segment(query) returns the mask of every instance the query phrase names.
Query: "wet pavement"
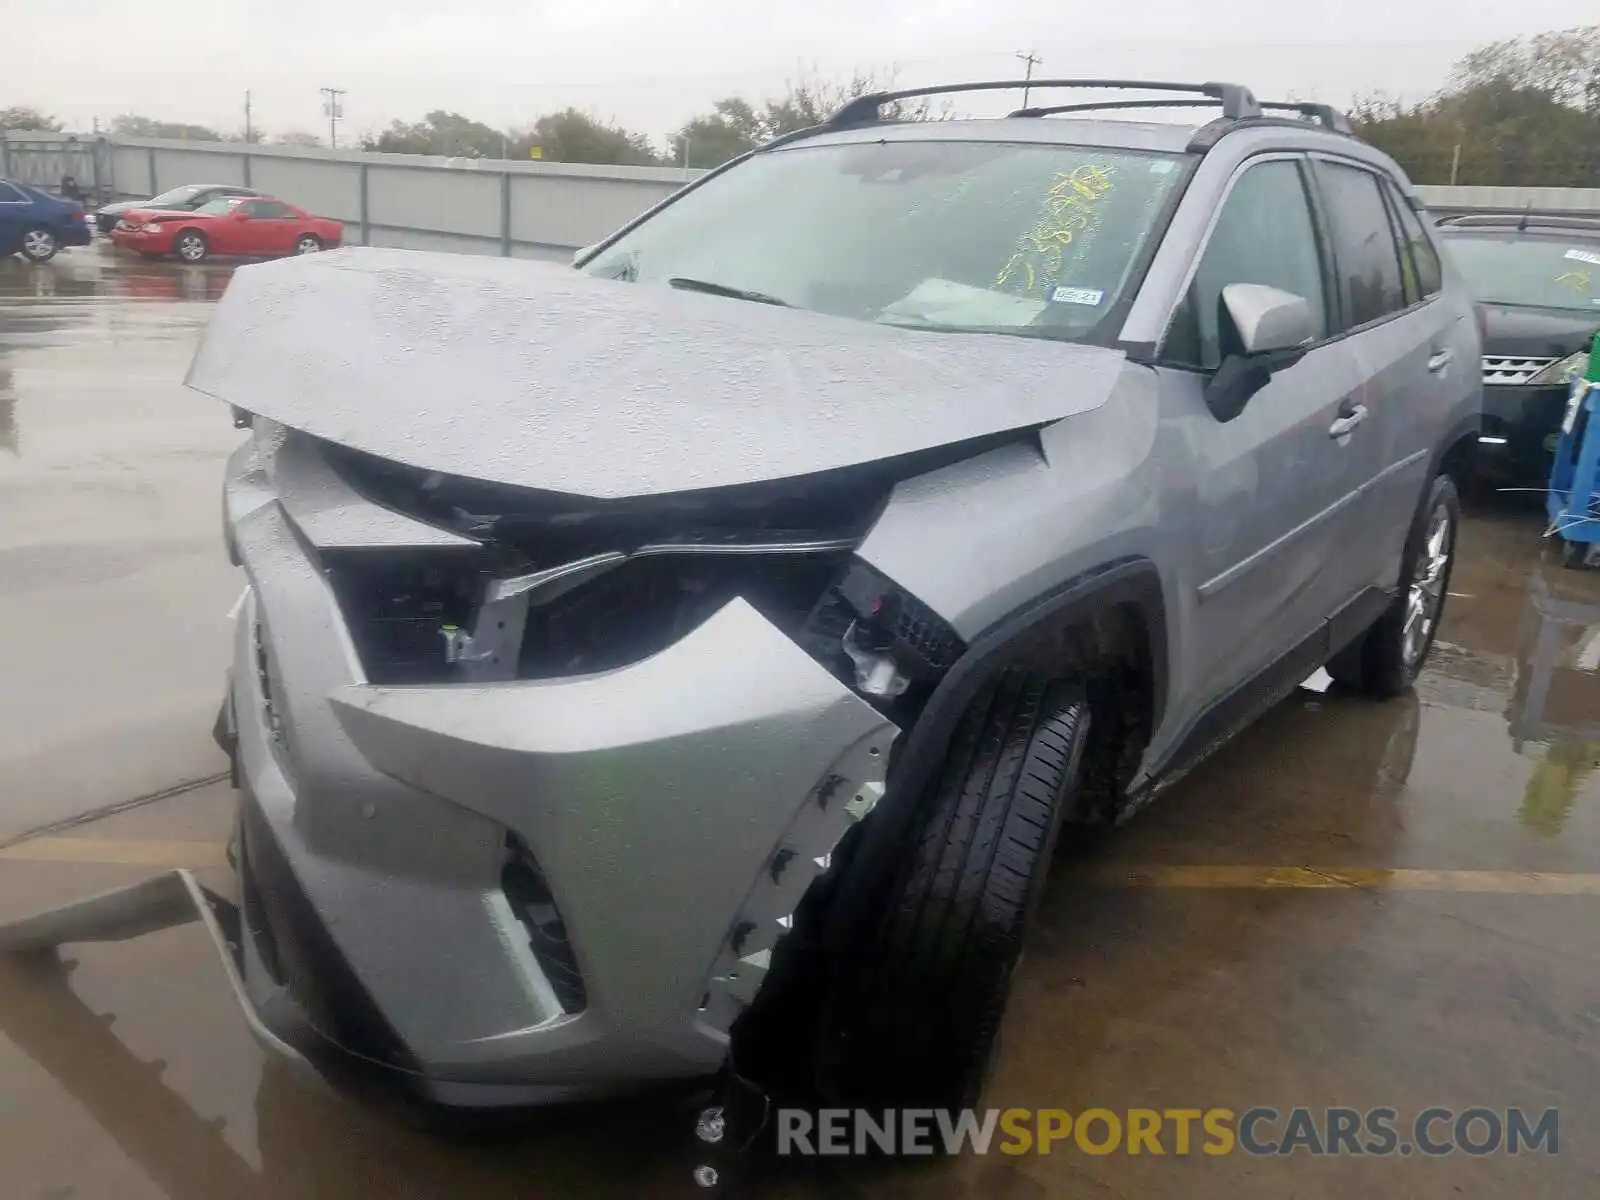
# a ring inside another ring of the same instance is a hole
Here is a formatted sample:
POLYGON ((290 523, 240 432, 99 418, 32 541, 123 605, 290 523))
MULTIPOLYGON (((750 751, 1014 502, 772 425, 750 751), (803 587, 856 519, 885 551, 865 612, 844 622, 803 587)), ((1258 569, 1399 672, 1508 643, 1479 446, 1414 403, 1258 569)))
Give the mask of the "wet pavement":
MULTIPOLYGON (((823 1162, 783 1171, 769 1190, 781 1197, 1268 1197, 1596 1195, 1600 1081, 1600 574, 1566 571, 1541 547, 1539 515, 1493 500, 1478 504, 1466 525, 1441 642, 1415 696, 1385 704, 1302 691, 1102 845, 1068 851, 1050 884, 1002 1033, 1004 1052, 985 1104, 1037 1108, 1396 1108, 1404 1121, 1428 1107, 1560 1109, 1559 1154, 1362 1157, 1210 1155, 1090 1154, 1065 1141, 1052 1152, 892 1166, 823 1162)), ((202 784, 136 810, 6 846, 15 833, 216 773, 223 766, 208 737, 226 653, 226 611, 240 587, 218 544, 218 469, 238 437, 220 407, 180 388, 184 367, 227 269, 132 263, 90 248, 42 269, 0 260, 0 895, 0 919, 183 864, 220 883, 230 800, 225 783, 202 784)), ((371 1102, 323 1094, 261 1056, 238 1017, 203 932, 190 926, 119 945, 71 949, 71 966, 0 962, 0 1197, 307 1200, 354 1195, 517 1197, 693 1195, 681 1150, 685 1117, 662 1100, 553 1114, 496 1137, 442 1138, 371 1102)))

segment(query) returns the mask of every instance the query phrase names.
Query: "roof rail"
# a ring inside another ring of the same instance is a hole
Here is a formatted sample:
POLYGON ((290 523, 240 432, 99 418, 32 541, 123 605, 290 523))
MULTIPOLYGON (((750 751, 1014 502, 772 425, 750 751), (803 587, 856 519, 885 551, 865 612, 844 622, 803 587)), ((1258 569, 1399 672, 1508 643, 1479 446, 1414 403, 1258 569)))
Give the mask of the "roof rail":
POLYGON ((1260 108, 1270 111, 1293 111, 1314 119, 1321 125, 1333 132, 1349 135, 1354 135, 1353 127, 1345 114, 1327 104, 1310 102, 1261 102, 1260 108))
POLYGON ((881 110, 884 105, 901 100, 967 92, 1056 88, 1159 91, 1188 93, 1213 98, 1220 102, 1225 118, 1240 119, 1261 115, 1261 107, 1250 90, 1242 85, 1221 82, 1191 83, 1107 79, 1032 79, 950 84, 870 93, 847 102, 827 120, 826 127, 833 128, 871 123, 881 120, 881 110))
POLYGON ((1514 227, 1520 230, 1533 225, 1548 229, 1567 229, 1577 231, 1600 232, 1600 218, 1573 214, 1537 213, 1526 209, 1518 212, 1453 214, 1439 217, 1436 223, 1441 226, 1496 228, 1514 227))
MULTIPOLYGON (((1218 107, 1224 102, 1211 98, 1185 98, 1181 99, 1151 99, 1091 102, 1019 109, 1007 115, 1014 118, 1046 116, 1067 113, 1110 110, 1147 109, 1181 107, 1218 107)), ((1353 135, 1353 129, 1346 117, 1328 105, 1308 103, 1258 101, 1256 106, 1265 111, 1292 111, 1315 119, 1318 123, 1334 132, 1353 135)))

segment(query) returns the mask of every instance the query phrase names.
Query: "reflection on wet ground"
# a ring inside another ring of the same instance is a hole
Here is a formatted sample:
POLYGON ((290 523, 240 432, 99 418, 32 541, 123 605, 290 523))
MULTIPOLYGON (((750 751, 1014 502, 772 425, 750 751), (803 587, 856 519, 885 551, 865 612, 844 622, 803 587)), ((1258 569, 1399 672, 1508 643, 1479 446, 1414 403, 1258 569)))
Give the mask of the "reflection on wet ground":
MULTIPOLYGON (((1383 1159, 1055 1153, 907 1165, 797 1164, 777 1174, 769 1193, 783 1197, 1268 1197, 1592 1195, 1600 1157, 1590 1134, 1600 1113, 1600 1001, 1593 974, 1600 937, 1600 572, 1569 572, 1542 551, 1538 513, 1491 501, 1466 522, 1442 642, 1415 695, 1386 704, 1302 691, 1103 845, 1067 848, 1047 893, 1003 1030, 1003 1055, 986 1104, 1082 1109, 1338 1106, 1560 1108, 1559 1155, 1383 1159)), ((42 270, 0 262, 0 654, 9 685, 0 696, 0 778, 7 830, 216 769, 203 742, 225 652, 222 618, 238 582, 214 546, 216 470, 233 437, 225 415, 176 387, 222 272, 119 260, 94 249, 42 270)), ((498 1137, 444 1138, 369 1100, 323 1094, 259 1055, 239 1020, 201 932, 180 928, 120 946, 74 948, 70 972, 50 963, 0 964, 0 1196, 99 1198, 544 1197, 689 1195, 683 1110, 667 1099, 549 1114, 498 1137)), ((227 831, 227 788, 220 783, 41 842, 0 850, 0 917, 127 882, 162 862, 212 861, 227 831)))

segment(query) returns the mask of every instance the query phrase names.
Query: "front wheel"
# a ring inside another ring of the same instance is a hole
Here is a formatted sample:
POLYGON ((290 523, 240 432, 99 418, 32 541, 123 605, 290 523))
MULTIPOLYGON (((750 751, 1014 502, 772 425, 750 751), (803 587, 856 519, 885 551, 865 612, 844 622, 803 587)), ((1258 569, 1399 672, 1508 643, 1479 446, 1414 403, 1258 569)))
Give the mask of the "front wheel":
POLYGON ((1461 511, 1457 489, 1448 475, 1436 476, 1413 521, 1402 559, 1401 588, 1393 603, 1361 637, 1329 661, 1328 672, 1338 683, 1384 699, 1400 695, 1414 684, 1433 645, 1445 605, 1454 558, 1461 511))
POLYGON ((186 263, 200 263, 210 254, 209 244, 205 236, 196 230, 191 229, 180 232, 173 241, 173 251, 177 258, 186 263))
POLYGON ((40 264, 50 261, 59 250, 59 244, 55 234, 50 229, 43 227, 36 227, 26 231, 23 236, 20 252, 24 258, 33 263, 40 264))
POLYGON ((997 1057, 997 1035, 1030 918, 1040 895, 1062 821, 1075 798, 1090 713, 1079 689, 1013 669, 979 695, 956 729, 915 840, 909 844, 875 930, 827 1005, 820 1046, 827 1089, 855 1104, 926 1105, 951 1110, 973 1106, 980 1096, 997 1057))
POLYGON ((301 255, 320 252, 323 248, 321 240, 314 235, 306 234, 299 237, 295 243, 293 253, 297 255, 301 255))

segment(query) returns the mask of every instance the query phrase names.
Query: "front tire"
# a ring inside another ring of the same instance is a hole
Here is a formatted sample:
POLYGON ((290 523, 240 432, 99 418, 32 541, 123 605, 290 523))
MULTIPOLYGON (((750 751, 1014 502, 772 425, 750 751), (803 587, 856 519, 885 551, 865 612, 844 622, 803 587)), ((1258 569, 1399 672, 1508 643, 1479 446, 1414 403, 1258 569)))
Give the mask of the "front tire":
POLYGON ((180 232, 173 240, 173 255, 185 263, 196 264, 204 261, 210 254, 209 243, 203 234, 196 230, 190 229, 180 232))
POLYGON ((31 263, 40 264, 50 261, 58 252, 59 244, 57 237, 50 229, 41 226, 29 229, 24 233, 20 249, 22 256, 31 263))
POLYGON ((1413 521, 1402 559, 1401 590, 1389 608, 1358 640, 1338 653, 1326 666, 1331 677, 1342 685, 1383 699, 1398 696, 1413 686, 1433 645, 1446 603, 1461 514, 1460 500, 1450 476, 1436 476, 1413 521))
POLYGON ((981 693, 957 727, 920 828, 902 861, 881 918, 832 1001, 824 1021, 823 1053, 830 1089, 853 1104, 922 1105, 951 1110, 974 1106, 997 1058, 996 1038, 1029 921, 1036 908, 1063 818, 1074 802, 1089 721, 1088 706, 1077 688, 1012 669, 981 693))

